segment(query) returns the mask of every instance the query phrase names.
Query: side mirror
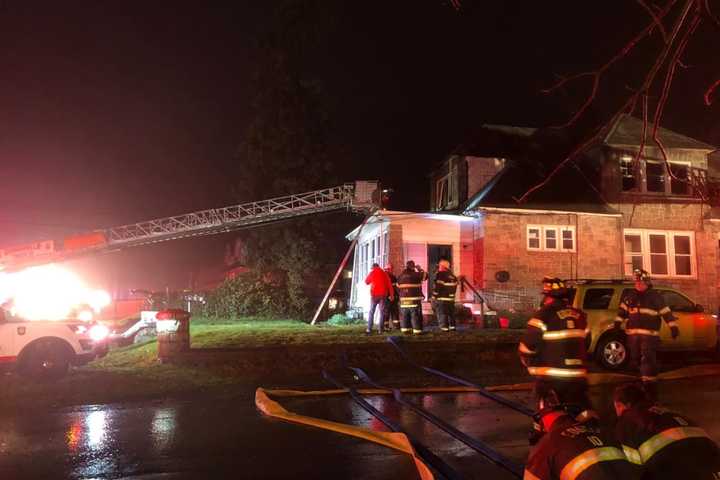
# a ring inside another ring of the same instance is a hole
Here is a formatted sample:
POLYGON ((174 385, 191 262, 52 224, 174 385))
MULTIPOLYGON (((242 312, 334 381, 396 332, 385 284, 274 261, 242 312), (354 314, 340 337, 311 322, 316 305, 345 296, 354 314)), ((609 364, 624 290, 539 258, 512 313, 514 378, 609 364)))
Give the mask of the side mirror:
POLYGON ((704 311, 704 307, 702 305, 698 304, 695 305, 696 311, 698 313, 703 313, 704 311))

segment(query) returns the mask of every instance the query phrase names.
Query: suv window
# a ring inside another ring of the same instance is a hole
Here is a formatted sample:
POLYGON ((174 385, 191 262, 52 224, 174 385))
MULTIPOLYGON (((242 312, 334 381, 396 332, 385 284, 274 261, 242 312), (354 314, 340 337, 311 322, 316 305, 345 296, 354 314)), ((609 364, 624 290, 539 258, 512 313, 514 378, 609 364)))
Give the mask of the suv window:
POLYGON ((604 310, 608 309, 614 293, 614 288, 592 288, 585 291, 582 308, 585 310, 594 310, 592 309, 604 310))
POLYGON ((694 303, 684 296, 676 292, 667 290, 659 290, 667 306, 669 306, 671 310, 679 312, 696 312, 696 307, 694 303))

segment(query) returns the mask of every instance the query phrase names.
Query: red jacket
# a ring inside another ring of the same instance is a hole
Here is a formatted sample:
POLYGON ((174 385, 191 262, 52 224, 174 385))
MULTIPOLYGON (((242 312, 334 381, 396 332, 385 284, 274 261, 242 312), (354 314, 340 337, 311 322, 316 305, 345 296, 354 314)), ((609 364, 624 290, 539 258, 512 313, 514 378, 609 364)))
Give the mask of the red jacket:
POLYGON ((366 278, 365 283, 371 286, 371 296, 390 296, 394 294, 391 282, 389 277, 383 269, 377 267, 372 269, 366 278))

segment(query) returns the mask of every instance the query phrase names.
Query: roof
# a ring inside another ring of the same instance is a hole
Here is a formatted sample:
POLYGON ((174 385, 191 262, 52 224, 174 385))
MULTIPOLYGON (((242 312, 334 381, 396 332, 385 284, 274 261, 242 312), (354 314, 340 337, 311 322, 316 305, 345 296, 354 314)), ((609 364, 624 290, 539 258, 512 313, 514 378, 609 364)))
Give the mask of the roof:
MULTIPOLYGON (((634 146, 639 145, 642 134, 643 126, 642 120, 626 114, 620 117, 616 123, 609 131, 604 140, 604 144, 612 146, 634 146)), ((658 137, 666 148, 707 150, 711 151, 716 150, 716 147, 673 131, 660 127, 658 130, 658 137)), ((648 123, 646 131, 646 145, 653 145, 652 136, 652 131, 654 124, 648 123)))
MULTIPOLYGON (((578 139, 573 137, 571 132, 557 129, 541 129, 488 125, 491 130, 519 138, 524 135, 523 142, 513 144, 517 148, 504 167, 484 188, 467 201, 463 207, 465 211, 486 207, 538 210, 566 211, 607 214, 618 214, 616 210, 610 207, 596 188, 600 185, 600 174, 602 159, 594 154, 592 150, 560 169, 544 186, 532 193, 524 203, 520 204, 516 201, 533 187, 540 184, 555 167, 577 145, 578 139)), ((605 145, 616 146, 637 146, 642 133, 642 121, 629 115, 622 115, 610 129, 604 140, 605 145)), ((713 146, 669 130, 660 127, 659 136, 665 147, 710 151, 717 150, 713 146)), ((648 125, 648 137, 651 137, 652 125, 648 125)))
POLYGON ((505 168, 492 179, 485 188, 472 197, 466 204, 466 210, 473 210, 485 207, 519 209, 563 211, 608 214, 614 214, 618 212, 610 207, 593 187, 592 182, 587 173, 578 167, 569 166, 558 171, 546 185, 531 194, 526 202, 520 204, 516 201, 531 188, 543 181, 549 172, 549 168, 539 163, 534 165, 520 161, 509 161, 505 168))
POLYGON ((484 124, 452 151, 450 155, 460 155, 486 157, 511 157, 526 149, 532 136, 537 132, 538 128, 504 125, 484 124))

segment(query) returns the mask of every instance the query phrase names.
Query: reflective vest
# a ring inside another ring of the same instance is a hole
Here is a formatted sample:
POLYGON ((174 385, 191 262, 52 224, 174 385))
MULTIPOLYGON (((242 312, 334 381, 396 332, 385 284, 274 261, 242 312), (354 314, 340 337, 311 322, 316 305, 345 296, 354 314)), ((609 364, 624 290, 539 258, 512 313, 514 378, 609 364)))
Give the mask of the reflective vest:
POLYGON ((400 275, 397 281, 400 300, 400 308, 414 308, 421 305, 421 303, 424 298, 422 288, 423 274, 413 270, 405 269, 400 275))
POLYGON ((615 322, 626 323, 625 329, 626 335, 642 335, 659 336, 661 324, 661 318, 665 320, 669 327, 678 326, 672 314, 671 310, 665 303, 660 293, 652 288, 648 288, 645 292, 640 292, 633 290, 627 294, 621 301, 615 322))
POLYGON ((457 277, 449 270, 444 270, 437 273, 434 286, 433 297, 437 301, 442 302, 455 303, 455 295, 458 283, 457 277))
POLYGON ((585 313, 560 301, 556 302, 550 305, 543 306, 528 322, 526 331, 518 347, 518 352, 528 366, 528 372, 537 378, 560 379, 571 379, 586 378, 587 370, 585 365, 587 348, 586 339, 589 332, 585 313))
POLYGON ((658 406, 645 403, 626 410, 620 417, 616 425, 616 436, 621 443, 625 454, 632 463, 643 466, 653 478, 713 478, 711 474, 720 474, 720 449, 704 430, 683 416, 658 406))
POLYGON ((523 479, 528 480, 608 480, 613 479, 634 480, 640 478, 640 469, 628 462, 619 444, 603 434, 594 422, 581 423, 566 415, 555 420, 549 432, 543 436, 529 457, 523 479))

